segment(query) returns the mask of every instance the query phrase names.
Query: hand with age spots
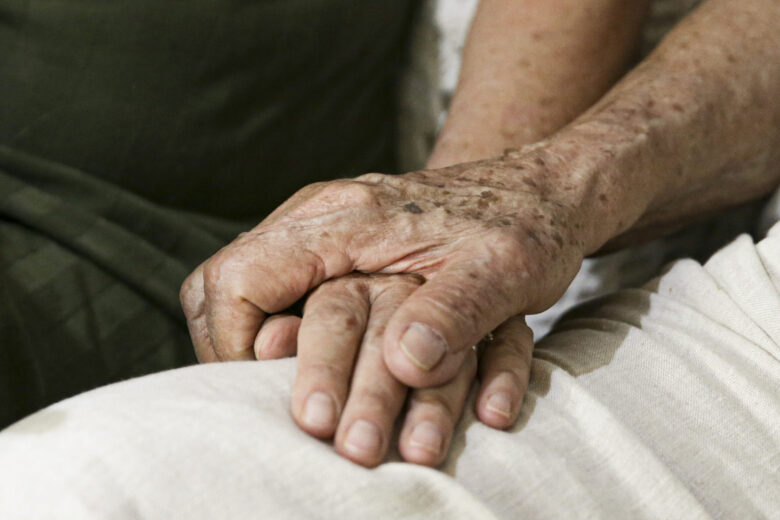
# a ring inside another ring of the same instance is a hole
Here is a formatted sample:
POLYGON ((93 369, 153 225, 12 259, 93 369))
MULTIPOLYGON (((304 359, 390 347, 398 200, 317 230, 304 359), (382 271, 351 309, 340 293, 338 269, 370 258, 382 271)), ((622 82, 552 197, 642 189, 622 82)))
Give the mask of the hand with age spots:
POLYGON ((305 431, 325 438, 335 433, 336 448, 363 465, 377 464, 388 445, 389 425, 399 412, 405 387, 413 387, 400 447, 405 459, 430 465, 440 462, 475 368, 472 346, 493 329, 498 339, 480 359, 483 382, 476 411, 483 422, 498 427, 509 426, 518 414, 526 381, 532 339, 520 316, 545 310, 559 298, 579 268, 583 255, 651 238, 680 228, 684 223, 763 196, 779 183, 778 69, 765 64, 780 62, 780 47, 770 46, 780 14, 780 4, 772 0, 708 0, 667 36, 655 52, 613 86, 629 64, 647 1, 566 2, 567 17, 560 17, 561 2, 482 1, 464 56, 463 75, 430 165, 460 164, 394 176, 377 174, 311 185, 301 190, 265 220, 203 263, 185 282, 180 296, 200 361, 271 358, 298 352, 301 369, 294 391, 293 414, 305 431), (313 289, 302 320, 283 312, 313 289), (531 142, 537 143, 493 159, 465 162, 531 142), (546 38, 534 38, 529 14, 537 28, 547 25, 546 38), (558 103, 538 104, 538 96, 556 92, 558 103), (535 68, 504 66, 520 56, 535 68), (501 114, 524 114, 520 123, 501 114), (365 441, 378 431, 378 444, 365 441))
POLYGON ((527 381, 533 338, 520 313, 540 311, 556 301, 578 269, 584 249, 587 215, 578 211, 587 192, 577 189, 557 154, 537 147, 480 162, 472 161, 540 140, 592 104, 619 74, 632 55, 633 41, 641 26, 641 3, 612 0, 598 4, 567 0, 565 5, 509 1, 481 2, 465 52, 463 74, 447 121, 429 165, 459 165, 394 176, 376 174, 307 186, 256 227, 200 266, 182 286, 182 302, 200 361, 277 358, 297 352, 300 369, 295 385, 293 415, 304 430, 321 438, 334 434, 338 450, 362 465, 377 465, 388 446, 390 428, 406 393, 410 393, 400 444, 401 455, 409 461, 435 466, 444 459, 454 423, 461 414, 464 397, 476 370, 473 346, 492 330, 494 338, 479 360, 481 386, 476 409, 480 421, 497 428, 509 428, 519 413, 527 381), (381 439, 375 450, 356 451, 348 432, 370 433, 373 427, 381 439), (302 320, 283 311, 314 288, 302 320), (581 43, 607 42, 596 55, 581 43), (501 113, 507 107, 522 119, 508 121, 501 113), (549 38, 535 37, 544 29, 549 38), (560 17, 561 8, 572 16, 560 17), (576 74, 583 66, 589 74, 576 74))
POLYGON ((388 318, 382 344, 386 365, 400 382, 416 387, 436 386, 452 379, 473 345, 511 316, 542 311, 557 300, 577 271, 583 257, 583 241, 574 232, 581 228, 570 191, 552 188, 550 182, 556 179, 537 149, 525 153, 513 152, 497 159, 399 175, 368 174, 354 179, 321 183, 304 188, 250 232, 245 233, 201 265, 185 282, 181 296, 196 349, 201 360, 253 359, 253 348, 267 318, 283 311, 323 282, 354 272, 415 274, 425 280, 388 318))
POLYGON ((511 425, 519 412, 527 379, 533 337, 521 317, 509 317, 542 310, 556 301, 578 269, 583 255, 582 243, 570 230, 582 229, 564 195, 570 191, 552 189, 548 181, 553 178, 540 151, 512 152, 493 160, 395 176, 375 174, 314 185, 300 191, 252 231, 245 233, 198 268, 183 285, 182 300, 200 361, 277 358, 298 352, 299 368, 292 405, 295 419, 304 430, 321 438, 335 434, 336 448, 352 459, 366 465, 378 464, 388 447, 391 426, 404 401, 408 386, 414 387, 401 438, 400 452, 409 461, 434 465, 440 463, 477 367, 473 346, 495 328, 495 339, 481 361, 482 386, 477 413, 482 421, 500 429, 511 425), (283 312, 310 291, 302 319, 283 312))

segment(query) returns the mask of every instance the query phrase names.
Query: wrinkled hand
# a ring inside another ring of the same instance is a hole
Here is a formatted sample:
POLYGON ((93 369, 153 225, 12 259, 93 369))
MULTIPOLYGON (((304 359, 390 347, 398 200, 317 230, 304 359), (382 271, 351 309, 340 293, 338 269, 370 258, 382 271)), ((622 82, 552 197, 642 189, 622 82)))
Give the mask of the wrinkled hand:
MULTIPOLYGON (((466 398, 477 370, 477 353, 470 348, 456 376, 443 386, 410 391, 387 370, 382 353, 382 338, 385 325, 397 308, 422 285, 422 279, 414 275, 347 275, 321 284, 308 298, 302 319, 291 315, 277 315, 265 321, 255 343, 256 359, 273 359, 298 354, 298 370, 292 401, 293 416, 301 428, 316 437, 329 438, 335 435, 334 444, 339 453, 360 464, 371 467, 382 462, 392 440, 393 425, 399 414, 404 414, 399 440, 399 452, 406 461, 431 466, 439 465, 446 456, 455 425, 462 414, 466 398), (408 406, 401 412, 408 395, 408 406)), ((479 364, 481 384, 476 413, 482 422, 497 428, 506 428, 515 422, 528 380, 533 341, 531 332, 521 317, 514 317, 497 329, 479 364)))
MULTIPOLYGON (((566 184, 551 165, 559 159, 534 148, 495 159, 399 175, 366 174, 353 180, 339 180, 312 185, 302 189, 250 232, 243 234, 200 266, 184 283, 181 300, 200 361, 251 359, 264 321, 282 311, 327 280, 354 272, 407 273, 419 275, 426 282, 387 315, 381 348, 388 370, 402 383, 418 388, 439 385, 452 380, 476 342, 511 316, 543 311, 558 299, 578 270, 583 256, 585 220, 578 213, 577 188, 566 184)), ((345 315, 356 310, 343 309, 345 315)))

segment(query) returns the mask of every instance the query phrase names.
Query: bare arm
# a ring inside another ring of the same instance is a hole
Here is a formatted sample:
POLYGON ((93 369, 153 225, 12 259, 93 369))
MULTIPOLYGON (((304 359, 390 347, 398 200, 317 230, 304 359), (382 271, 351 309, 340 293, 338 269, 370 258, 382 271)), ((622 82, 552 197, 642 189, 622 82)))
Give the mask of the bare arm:
MULTIPOLYGON (((558 134, 534 146, 534 154, 546 155, 561 180, 552 182, 551 189, 559 189, 555 182, 580 185, 573 197, 600 227, 586 243, 586 253, 614 249, 673 231, 691 221, 762 196, 776 186, 780 172, 780 44, 775 32, 780 23, 780 2, 772 0, 709 0, 677 27, 650 57, 623 79, 602 100, 558 134)), ((508 2, 484 0, 476 17, 464 58, 464 66, 452 110, 429 164, 438 166, 500 154, 504 148, 519 147, 549 136, 600 97, 627 66, 646 4, 641 2, 508 2)))
POLYGON ((464 52, 462 69, 450 113, 429 162, 431 168, 476 160, 501 154, 504 149, 535 142, 552 134, 596 102, 620 78, 632 61, 650 0, 483 0, 476 14, 464 52))
POLYGON ((589 253, 610 239, 609 249, 669 232, 692 220, 758 198, 774 188, 780 178, 780 40, 776 35, 780 22, 780 2, 773 0, 709 0, 677 27, 645 62, 630 74, 598 104, 550 141, 549 145, 563 154, 587 147, 586 158, 569 166, 580 169, 585 186, 612 199, 608 204, 591 204, 608 225, 604 226, 589 253))

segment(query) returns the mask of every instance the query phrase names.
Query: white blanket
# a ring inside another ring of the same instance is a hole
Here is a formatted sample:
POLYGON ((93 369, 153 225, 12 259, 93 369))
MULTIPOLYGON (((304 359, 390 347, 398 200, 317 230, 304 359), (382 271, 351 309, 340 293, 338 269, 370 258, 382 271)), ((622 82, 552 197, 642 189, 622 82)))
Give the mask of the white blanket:
POLYGON ((287 412, 296 360, 208 365, 172 371, 102 388, 52 406, 0 433, 0 518, 17 519, 294 519, 653 518, 780 518, 780 224, 758 246, 744 235, 702 265, 683 259, 642 289, 624 290, 574 311, 535 350, 531 383, 518 424, 509 432, 495 431, 475 421, 472 394, 467 413, 458 425, 451 453, 441 471, 399 462, 397 455, 374 471, 359 467, 338 456, 329 444, 312 439, 297 429, 287 412))

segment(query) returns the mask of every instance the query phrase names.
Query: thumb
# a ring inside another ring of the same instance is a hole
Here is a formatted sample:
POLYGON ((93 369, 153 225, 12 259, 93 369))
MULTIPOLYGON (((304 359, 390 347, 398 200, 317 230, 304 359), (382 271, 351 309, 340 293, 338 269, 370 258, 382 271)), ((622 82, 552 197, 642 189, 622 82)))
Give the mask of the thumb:
POLYGON ((419 387, 435 386, 447 382, 455 376, 470 348, 488 333, 522 308, 522 292, 518 283, 512 283, 505 274, 503 278, 486 272, 484 264, 477 270, 472 263, 449 266, 419 288, 399 307, 388 322, 384 337, 383 352, 386 365, 398 380, 410 386, 419 387))

